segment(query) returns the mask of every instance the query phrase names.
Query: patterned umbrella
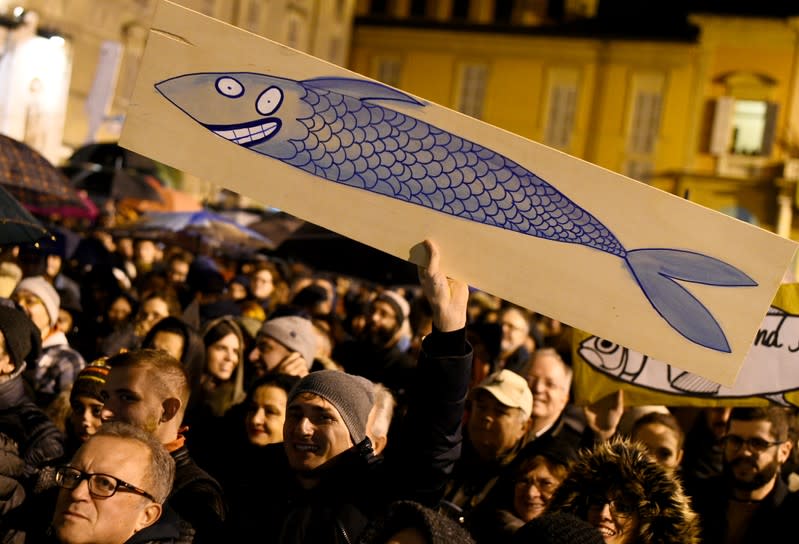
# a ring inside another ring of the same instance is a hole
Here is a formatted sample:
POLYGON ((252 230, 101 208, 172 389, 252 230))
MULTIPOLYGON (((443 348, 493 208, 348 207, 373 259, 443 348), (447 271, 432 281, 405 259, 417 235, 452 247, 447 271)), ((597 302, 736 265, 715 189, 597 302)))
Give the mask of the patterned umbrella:
POLYGON ((36 242, 49 235, 48 230, 27 211, 10 193, 0 186, 0 246, 9 245, 21 245, 36 242))
POLYGON ((26 144, 4 135, 0 134, 0 184, 26 208, 33 213, 38 213, 44 215, 55 212, 61 207, 77 207, 89 210, 85 201, 77 192, 63 173, 38 152, 26 144))
POLYGON ((211 211, 203 209, 198 211, 188 212, 146 212, 137 220, 127 225, 121 225, 113 229, 116 234, 140 238, 158 239, 186 246, 192 241, 205 247, 219 250, 231 254, 262 249, 273 249, 276 245, 269 238, 234 221, 211 211))

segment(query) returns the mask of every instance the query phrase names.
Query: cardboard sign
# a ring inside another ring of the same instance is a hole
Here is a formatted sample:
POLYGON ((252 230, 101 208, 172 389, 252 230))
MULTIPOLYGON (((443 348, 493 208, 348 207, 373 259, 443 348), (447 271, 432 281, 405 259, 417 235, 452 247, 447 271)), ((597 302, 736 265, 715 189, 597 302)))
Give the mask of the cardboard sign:
POLYGON ((727 387, 585 332, 578 331, 573 340, 573 349, 575 376, 575 401, 580 404, 589 404, 620 389, 625 389, 625 405, 705 406, 782 404, 799 406, 799 284, 793 283, 781 286, 757 333, 737 379, 733 387, 727 387))
POLYGON ((120 142, 123 146, 401 258, 423 264, 425 257, 417 245, 427 237, 439 242, 448 273, 492 294, 678 365, 719 382, 731 384, 795 250, 793 242, 578 159, 164 0, 157 9, 120 142))

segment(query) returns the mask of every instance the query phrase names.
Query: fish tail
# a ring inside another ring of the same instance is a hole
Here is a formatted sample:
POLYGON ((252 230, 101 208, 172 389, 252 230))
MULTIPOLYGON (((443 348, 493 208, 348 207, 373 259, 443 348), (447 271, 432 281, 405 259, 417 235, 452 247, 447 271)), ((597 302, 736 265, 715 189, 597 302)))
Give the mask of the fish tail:
POLYGON ((732 287, 757 286, 756 282, 740 270, 720 260, 698 253, 680 250, 651 248, 632 250, 627 253, 625 260, 633 275, 649 301, 655 309, 676 331, 689 340, 707 348, 729 353, 731 348, 719 324, 707 308, 686 289, 675 280, 708 285, 732 287))

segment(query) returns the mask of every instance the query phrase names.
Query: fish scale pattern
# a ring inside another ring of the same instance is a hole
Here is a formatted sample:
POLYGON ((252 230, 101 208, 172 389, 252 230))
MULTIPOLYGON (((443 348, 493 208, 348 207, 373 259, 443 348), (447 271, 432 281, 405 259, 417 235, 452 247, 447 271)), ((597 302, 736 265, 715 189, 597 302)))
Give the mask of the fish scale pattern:
POLYGON ((459 217, 549 240, 585 245, 624 258, 627 252, 611 231, 589 213, 541 178, 500 154, 400 112, 331 91, 305 87, 304 101, 313 109, 313 115, 298 119, 308 131, 301 137, 289 140, 297 154, 283 161, 308 172, 332 181, 382 194, 459 217))

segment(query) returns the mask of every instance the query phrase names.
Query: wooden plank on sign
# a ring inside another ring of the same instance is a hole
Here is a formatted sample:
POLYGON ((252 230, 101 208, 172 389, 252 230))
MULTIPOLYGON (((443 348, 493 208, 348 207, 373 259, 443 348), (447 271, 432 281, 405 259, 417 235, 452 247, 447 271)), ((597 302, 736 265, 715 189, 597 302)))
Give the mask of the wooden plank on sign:
POLYGON ((396 256, 419 263, 425 262, 417 244, 425 238, 435 239, 442 248, 445 270, 482 290, 721 383, 731 385, 794 252, 795 243, 599 167, 164 0, 158 6, 120 141, 121 145, 396 256))

